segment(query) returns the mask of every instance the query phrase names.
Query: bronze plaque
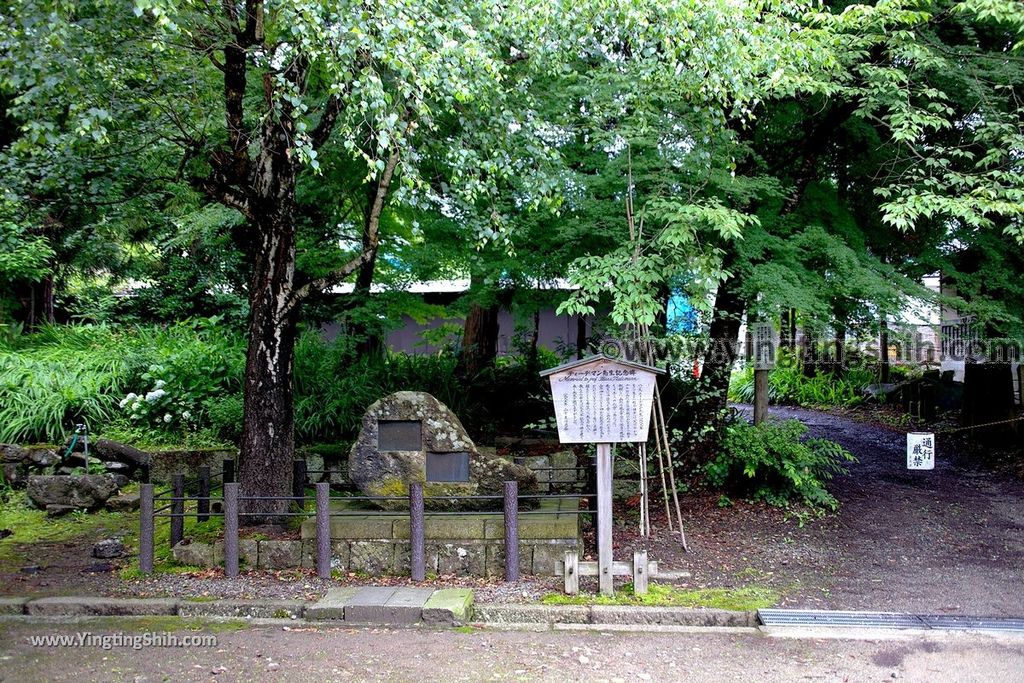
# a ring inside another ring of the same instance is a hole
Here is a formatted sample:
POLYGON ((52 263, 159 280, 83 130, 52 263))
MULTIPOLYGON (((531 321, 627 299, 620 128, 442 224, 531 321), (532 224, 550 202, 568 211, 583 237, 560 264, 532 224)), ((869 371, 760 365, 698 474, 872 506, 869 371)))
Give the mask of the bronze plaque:
POLYGON ((469 482, 470 468, 469 469, 470 456, 469 452, 426 452, 426 482, 469 482))
POLYGON ((388 421, 378 420, 378 451, 418 451, 422 449, 421 420, 392 420, 388 421))

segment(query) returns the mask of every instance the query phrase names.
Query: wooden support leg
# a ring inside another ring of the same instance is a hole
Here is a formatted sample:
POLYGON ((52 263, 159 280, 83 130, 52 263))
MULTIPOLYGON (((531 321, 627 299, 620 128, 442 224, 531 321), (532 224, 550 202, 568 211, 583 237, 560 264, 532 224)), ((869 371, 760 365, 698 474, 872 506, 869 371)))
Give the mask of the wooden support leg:
POLYGON ((645 595, 648 591, 648 581, 649 575, 647 551, 643 550, 634 552, 633 563, 633 576, 634 594, 639 595, 645 595))
POLYGON ((578 553, 573 551, 567 551, 565 554, 564 571, 565 593, 569 595, 574 595, 579 593, 579 580, 578 553))
POLYGON ((598 525, 597 540, 599 564, 599 588, 601 594, 611 596, 614 592, 614 583, 612 569, 613 556, 612 533, 612 483, 611 444, 597 444, 598 525))

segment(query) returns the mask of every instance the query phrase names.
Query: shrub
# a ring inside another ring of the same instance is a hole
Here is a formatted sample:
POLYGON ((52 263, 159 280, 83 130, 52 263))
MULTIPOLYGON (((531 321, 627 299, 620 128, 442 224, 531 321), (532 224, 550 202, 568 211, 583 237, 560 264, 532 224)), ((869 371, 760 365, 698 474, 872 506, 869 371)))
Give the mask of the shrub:
MULTIPOLYGON (((841 373, 823 372, 807 377, 795 361, 788 362, 783 357, 780 363, 768 373, 769 402, 777 404, 794 404, 802 406, 853 406, 864 402, 864 389, 876 380, 873 372, 866 368, 851 369, 841 373)), ((733 375, 729 390, 730 400, 751 404, 754 400, 754 368, 749 366, 733 375)))
POLYGON ((713 486, 726 488, 756 500, 760 500, 776 506, 786 506, 792 502, 802 503, 814 508, 836 510, 839 504, 825 486, 835 475, 845 473, 847 464, 855 461, 854 456, 834 442, 823 439, 805 439, 807 428, 797 420, 782 422, 766 422, 757 426, 741 421, 729 425, 719 454, 705 466, 706 481, 713 486))
MULTIPOLYGON (((175 424, 164 422, 163 430, 182 428, 181 415, 208 395, 233 391, 241 384, 242 338, 218 327, 216 318, 208 321, 189 321, 167 328, 131 327, 119 328, 103 325, 75 325, 49 326, 34 334, 10 339, 0 349, 0 441, 61 441, 76 423, 85 422, 93 432, 131 412, 130 392, 146 394, 157 390, 176 395, 182 406, 175 424)), ((145 423, 151 427, 168 412, 154 400, 148 407, 145 423)))

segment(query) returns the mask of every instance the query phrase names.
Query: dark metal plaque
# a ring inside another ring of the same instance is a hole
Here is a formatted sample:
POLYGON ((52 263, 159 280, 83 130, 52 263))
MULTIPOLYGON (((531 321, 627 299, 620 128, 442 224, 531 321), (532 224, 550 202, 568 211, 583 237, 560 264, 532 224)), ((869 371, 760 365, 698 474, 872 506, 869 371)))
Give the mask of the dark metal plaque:
POLYGON ((471 455, 467 452, 426 452, 426 482, 468 482, 470 473, 469 464, 471 455))
POLYGON ((418 451, 422 449, 421 421, 417 420, 404 421, 400 420, 379 420, 378 425, 378 451, 418 451))

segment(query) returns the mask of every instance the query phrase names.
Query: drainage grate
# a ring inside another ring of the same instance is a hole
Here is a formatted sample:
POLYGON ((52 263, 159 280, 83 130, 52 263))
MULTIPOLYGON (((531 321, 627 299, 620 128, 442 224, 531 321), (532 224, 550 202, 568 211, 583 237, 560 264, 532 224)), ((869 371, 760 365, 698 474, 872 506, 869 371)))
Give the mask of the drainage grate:
POLYGON ((767 626, 833 626, 904 629, 909 628, 928 628, 921 619, 913 615, 894 613, 843 611, 808 610, 785 610, 772 609, 758 611, 761 623, 767 626))
POLYGON ((758 611, 759 621, 766 626, 823 626, 865 628, 911 629, 957 630, 991 630, 1024 632, 1024 619, 1014 618, 995 618, 935 615, 917 615, 896 613, 845 611, 763 609, 758 611))

